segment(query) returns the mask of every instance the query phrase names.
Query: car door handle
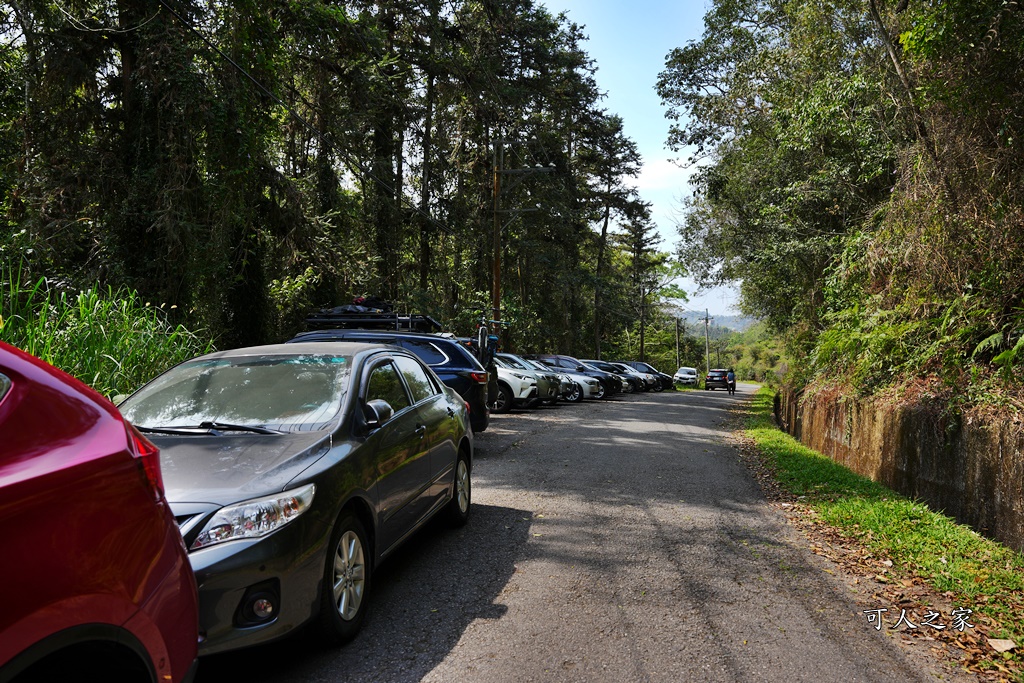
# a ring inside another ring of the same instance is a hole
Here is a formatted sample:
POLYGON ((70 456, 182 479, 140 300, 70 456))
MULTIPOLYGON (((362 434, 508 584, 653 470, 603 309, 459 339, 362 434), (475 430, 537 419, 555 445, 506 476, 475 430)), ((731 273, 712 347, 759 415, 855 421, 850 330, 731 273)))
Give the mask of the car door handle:
POLYGON ((414 431, 417 436, 422 439, 425 435, 426 431, 426 425, 418 425, 414 431))
POLYGON ((449 405, 446 409, 447 413, 449 417, 454 417, 455 415, 455 409, 450 406, 449 405))

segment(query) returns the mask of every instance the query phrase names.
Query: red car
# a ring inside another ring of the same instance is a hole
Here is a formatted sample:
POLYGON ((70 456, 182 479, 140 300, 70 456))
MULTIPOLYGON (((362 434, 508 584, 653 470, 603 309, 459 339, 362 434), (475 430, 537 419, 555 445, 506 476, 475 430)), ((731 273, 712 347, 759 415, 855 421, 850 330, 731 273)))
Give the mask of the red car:
POLYGON ((74 378, 0 341, 0 568, 0 682, 109 681, 118 683, 191 681, 197 665, 197 590, 183 542, 163 493, 158 449, 128 424, 110 402, 74 378))

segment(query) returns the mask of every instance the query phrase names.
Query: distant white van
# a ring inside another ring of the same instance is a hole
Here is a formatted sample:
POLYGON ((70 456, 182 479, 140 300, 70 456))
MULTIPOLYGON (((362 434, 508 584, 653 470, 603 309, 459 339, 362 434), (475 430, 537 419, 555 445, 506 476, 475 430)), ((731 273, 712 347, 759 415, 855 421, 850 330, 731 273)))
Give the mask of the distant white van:
POLYGON ((678 385, 689 385, 696 386, 698 382, 698 374, 696 369, 691 367, 679 367, 673 377, 674 382, 678 385))

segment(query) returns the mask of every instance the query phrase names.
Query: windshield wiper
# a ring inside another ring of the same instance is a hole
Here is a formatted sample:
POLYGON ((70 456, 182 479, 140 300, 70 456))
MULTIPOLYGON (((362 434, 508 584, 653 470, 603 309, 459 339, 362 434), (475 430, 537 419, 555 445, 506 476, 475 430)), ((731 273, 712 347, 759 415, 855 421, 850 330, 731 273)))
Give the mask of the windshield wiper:
POLYGON ((267 435, 275 435, 284 434, 284 432, 257 425, 243 425, 209 421, 205 421, 196 426, 180 426, 152 427, 135 425, 139 432, 175 435, 200 435, 204 433, 213 434, 230 431, 245 432, 267 435))
POLYGON ((259 434, 272 435, 284 434, 284 432, 257 425, 243 425, 219 422, 205 421, 199 424, 199 428, 206 429, 213 431, 237 431, 250 432, 259 434))
POLYGON ((203 432, 198 431, 198 428, 192 427, 151 427, 139 425, 134 425, 137 430, 143 433, 167 434, 172 435, 199 435, 203 432))

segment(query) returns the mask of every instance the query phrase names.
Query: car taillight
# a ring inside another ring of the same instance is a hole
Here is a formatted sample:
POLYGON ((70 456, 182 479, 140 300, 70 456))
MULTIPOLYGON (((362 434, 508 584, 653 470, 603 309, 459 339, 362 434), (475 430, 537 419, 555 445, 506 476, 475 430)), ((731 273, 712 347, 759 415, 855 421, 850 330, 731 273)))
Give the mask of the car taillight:
POLYGON ((132 424, 126 423, 132 455, 138 460, 143 475, 159 501, 164 495, 164 489, 159 460, 159 449, 136 429, 132 424))
POLYGON ((470 378, 478 383, 483 384, 488 384, 488 376, 486 372, 470 372, 469 375, 470 378))
POLYGON ((471 412, 471 408, 469 403, 468 401, 464 401, 464 403, 467 413, 469 413, 471 412))

